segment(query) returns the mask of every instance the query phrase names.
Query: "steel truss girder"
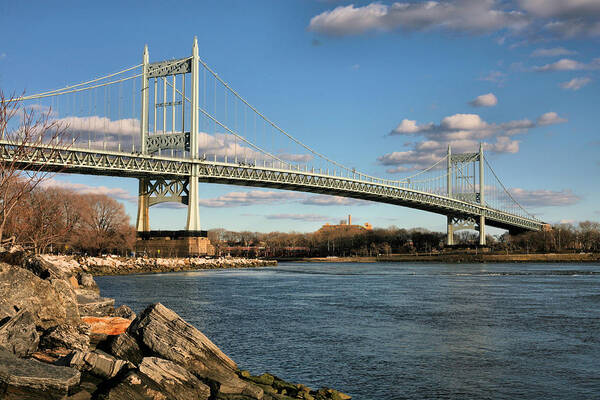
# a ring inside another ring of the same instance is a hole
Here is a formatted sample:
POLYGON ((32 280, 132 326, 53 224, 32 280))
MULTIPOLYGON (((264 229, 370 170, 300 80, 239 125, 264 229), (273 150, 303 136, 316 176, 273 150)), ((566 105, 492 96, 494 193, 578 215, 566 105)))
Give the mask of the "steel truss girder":
POLYGON ((161 61, 148 64, 147 78, 155 78, 173 75, 191 73, 191 58, 182 58, 184 59, 161 61))
POLYGON ((451 162, 454 164, 465 163, 479 161, 479 153, 462 153, 458 154, 452 154, 451 157, 451 162))
MULTIPOLYGON (((21 168, 37 168, 41 167, 45 170, 58 172, 131 177, 154 179, 181 179, 190 177, 193 165, 198 165, 198 176, 201 181, 214 183, 266 187, 342 196, 410 207, 445 215, 459 216, 463 218, 484 216, 488 225, 511 230, 543 230, 543 222, 453 198, 375 182, 362 181, 344 177, 333 177, 306 171, 293 171, 254 166, 244 166, 215 162, 134 154, 71 148, 57 149, 44 145, 29 145, 29 151, 16 153, 22 158, 16 165, 21 168)), ((0 141, 0 161, 12 162, 15 156, 15 148, 8 142, 0 141)))
POLYGON ((189 131, 184 133, 157 134, 146 137, 146 148, 149 153, 155 153, 160 150, 175 149, 173 150, 190 151, 190 135, 189 131))
POLYGON ((176 179, 166 179, 159 177, 155 179, 147 181, 146 193, 148 194, 148 206, 152 206, 156 204, 167 202, 174 202, 187 205, 189 200, 188 183, 188 178, 176 179))
POLYGON ((464 230, 476 230, 479 225, 478 219, 472 216, 462 217, 450 216, 450 220, 453 227, 453 232, 464 230))

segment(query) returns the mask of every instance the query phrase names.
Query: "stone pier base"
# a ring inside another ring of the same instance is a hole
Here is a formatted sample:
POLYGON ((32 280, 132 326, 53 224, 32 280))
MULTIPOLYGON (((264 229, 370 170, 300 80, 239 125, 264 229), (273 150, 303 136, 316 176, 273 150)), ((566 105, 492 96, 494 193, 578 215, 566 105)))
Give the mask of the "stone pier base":
POLYGON ((137 255, 145 255, 151 257, 184 257, 213 256, 215 253, 215 249, 208 238, 206 231, 149 231, 147 232, 138 232, 136 241, 135 250, 137 255))

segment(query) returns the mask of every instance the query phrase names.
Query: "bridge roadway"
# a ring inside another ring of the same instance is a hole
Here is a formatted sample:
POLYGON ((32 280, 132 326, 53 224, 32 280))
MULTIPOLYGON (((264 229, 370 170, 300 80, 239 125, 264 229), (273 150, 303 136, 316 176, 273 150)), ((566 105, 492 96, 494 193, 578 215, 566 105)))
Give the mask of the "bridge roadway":
POLYGON ((203 182, 272 188, 340 196, 391 204, 442 214, 466 218, 485 216, 487 225, 509 230, 512 233, 524 231, 538 231, 543 229, 544 223, 535 219, 527 218, 477 204, 390 184, 385 180, 369 180, 327 175, 303 170, 288 170, 259 166, 244 165, 204 160, 195 160, 90 149, 72 147, 59 149, 51 146, 40 144, 27 145, 28 149, 17 154, 17 147, 6 141, 0 140, 0 162, 12 162, 16 159, 21 159, 15 164, 18 169, 37 169, 54 172, 153 179, 160 177, 167 179, 179 179, 190 176, 192 165, 197 164, 199 171, 199 180, 203 182))

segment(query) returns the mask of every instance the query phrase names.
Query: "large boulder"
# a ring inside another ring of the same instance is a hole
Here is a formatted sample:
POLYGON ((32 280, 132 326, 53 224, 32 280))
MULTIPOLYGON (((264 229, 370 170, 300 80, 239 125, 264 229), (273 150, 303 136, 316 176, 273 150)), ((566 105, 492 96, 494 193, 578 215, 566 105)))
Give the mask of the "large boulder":
POLYGON ((39 340, 39 336, 36 330, 35 319, 29 311, 25 310, 21 310, 0 327, 0 347, 15 354, 17 357, 25 357, 30 355, 37 350, 39 340))
POLYGON ((80 372, 72 368, 47 364, 34 360, 21 359, 10 353, 4 351, 0 351, 0 398, 4 400, 61 399, 65 398, 71 388, 79 384, 80 380, 80 372))
POLYGON ((89 325, 85 324, 75 325, 63 324, 52 328, 45 332, 40 341, 40 347, 46 349, 62 348, 72 350, 87 351, 90 345, 90 330, 89 325))
POLYGON ((263 390, 251 383, 242 380, 236 375, 237 365, 228 357, 201 332, 186 322, 174 312, 158 302, 146 308, 130 325, 128 333, 140 341, 155 354, 161 357, 175 362, 183 366, 201 378, 210 380, 219 384, 219 390, 226 394, 240 394, 261 400, 263 396, 263 390))
POLYGON ((36 325, 44 330, 57 325, 70 321, 76 320, 75 316, 67 316, 66 308, 62 300, 62 296, 55 290, 51 283, 38 277, 31 272, 22 268, 0 263, 0 309, 12 316, 14 316, 18 310, 24 309, 29 311, 36 321, 36 325), (14 310, 11 315, 11 310, 14 310))

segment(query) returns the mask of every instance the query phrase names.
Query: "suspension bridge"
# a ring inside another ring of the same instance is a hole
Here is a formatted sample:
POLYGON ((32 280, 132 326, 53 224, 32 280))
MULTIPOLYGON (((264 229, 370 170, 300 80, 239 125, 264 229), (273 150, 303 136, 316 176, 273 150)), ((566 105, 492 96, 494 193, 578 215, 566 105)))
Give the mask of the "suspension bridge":
POLYGON ((187 231, 200 231, 199 182, 264 187, 347 197, 397 205, 436 213, 447 217, 448 244, 453 245, 454 232, 463 229, 479 230, 480 245, 485 245, 485 225, 516 232, 543 230, 547 225, 526 211, 503 185, 485 157, 482 144, 470 153, 453 154, 451 148, 430 167, 400 179, 379 178, 334 161, 290 134, 250 104, 199 57, 198 42, 194 39, 191 57, 150 63, 148 48, 144 48, 142 63, 111 74, 61 88, 19 98, 28 107, 44 110, 66 130, 59 144, 43 138, 26 143, 17 143, 18 138, 0 137, 0 161, 13 163, 22 168, 34 168, 57 172, 138 178, 139 184, 137 231, 141 234, 150 232, 149 207, 166 201, 187 204, 187 231))

